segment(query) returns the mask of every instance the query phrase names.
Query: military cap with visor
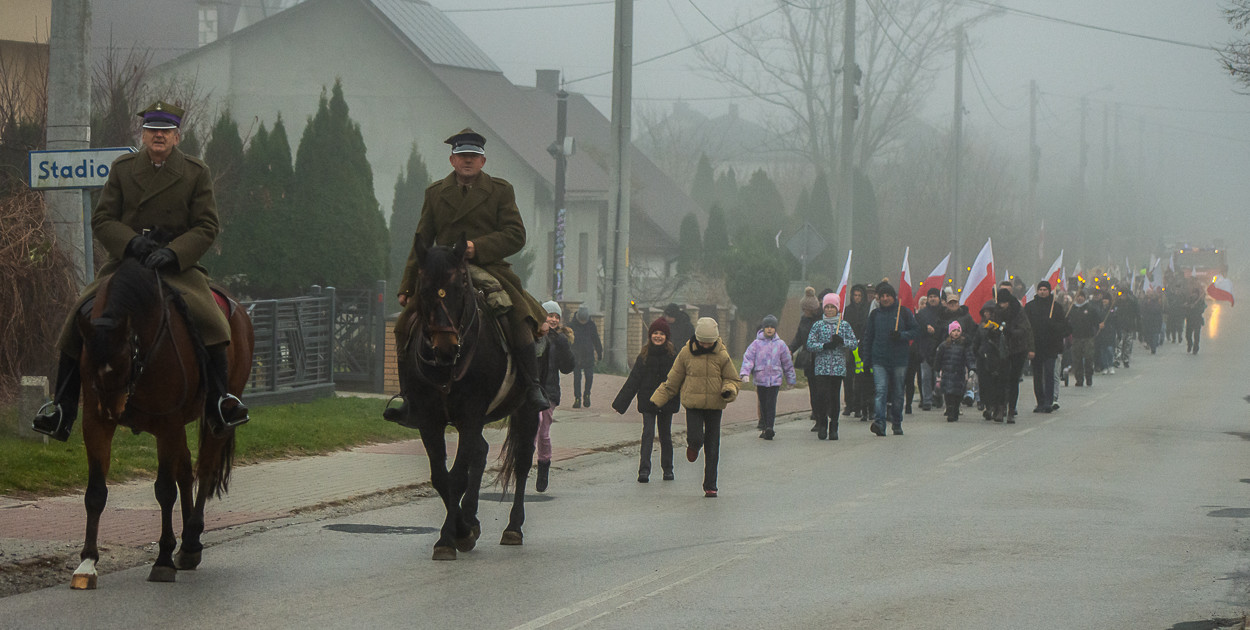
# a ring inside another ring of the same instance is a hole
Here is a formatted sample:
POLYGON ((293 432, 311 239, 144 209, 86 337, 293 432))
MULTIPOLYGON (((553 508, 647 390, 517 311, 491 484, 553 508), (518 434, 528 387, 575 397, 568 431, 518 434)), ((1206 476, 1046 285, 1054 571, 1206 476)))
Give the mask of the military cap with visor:
POLYGON ((176 129, 180 128, 185 111, 180 107, 161 101, 156 101, 147 108, 137 114, 143 121, 142 127, 148 129, 176 129))
POLYGON ((450 137, 443 142, 452 146, 452 154, 462 154, 467 153, 472 154, 485 155, 484 146, 486 142, 485 137, 469 128, 465 128, 460 132, 450 137))

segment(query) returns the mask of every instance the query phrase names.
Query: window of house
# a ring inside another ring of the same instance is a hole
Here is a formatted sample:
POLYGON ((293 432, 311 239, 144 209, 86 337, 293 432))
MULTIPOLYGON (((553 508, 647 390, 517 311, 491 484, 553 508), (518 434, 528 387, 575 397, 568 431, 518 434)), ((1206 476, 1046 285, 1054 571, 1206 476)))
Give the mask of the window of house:
POLYGON ((218 9, 215 7, 200 7, 198 10, 198 44, 202 46, 216 41, 218 34, 218 9))

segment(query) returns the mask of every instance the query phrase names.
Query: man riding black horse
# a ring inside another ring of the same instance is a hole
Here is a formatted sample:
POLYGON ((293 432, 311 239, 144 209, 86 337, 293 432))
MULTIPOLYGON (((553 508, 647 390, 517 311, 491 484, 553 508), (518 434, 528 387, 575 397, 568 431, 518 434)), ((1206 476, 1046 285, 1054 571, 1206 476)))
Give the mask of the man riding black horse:
MULTIPOLYGON (((545 312, 540 303, 526 292, 505 258, 520 251, 526 243, 526 233, 511 184, 503 179, 490 176, 482 171, 485 161, 485 137, 467 128, 444 141, 452 147, 450 160, 454 172, 427 188, 412 251, 408 258, 398 294, 399 303, 405 307, 394 326, 401 369, 409 340, 409 330, 416 301, 412 299, 416 286, 419 264, 416 241, 422 239, 429 243, 448 245, 463 237, 467 240, 467 260, 499 280, 512 305, 506 316, 506 335, 526 390, 526 402, 538 411, 551 407, 539 380, 535 343, 541 322, 545 322, 545 312)), ((402 406, 388 414, 388 418, 403 423, 407 422, 410 401, 405 400, 402 406)))
POLYGON ((213 297, 205 270, 197 262, 210 248, 220 230, 208 165, 197 158, 183 154, 178 148, 183 109, 158 100, 138 115, 143 119, 142 150, 115 159, 92 217, 92 233, 109 254, 109 259, 69 313, 59 341, 60 356, 54 400, 38 413, 31 428, 61 441, 67 441, 78 412, 81 383, 78 364, 83 342, 75 322, 80 309, 93 298, 100 283, 117 269, 125 258, 134 258, 150 269, 158 270, 167 285, 181 294, 195 326, 208 349, 208 390, 204 412, 216 429, 225 430, 248 421, 248 410, 239 399, 228 393, 226 348, 230 341, 229 323, 213 297))

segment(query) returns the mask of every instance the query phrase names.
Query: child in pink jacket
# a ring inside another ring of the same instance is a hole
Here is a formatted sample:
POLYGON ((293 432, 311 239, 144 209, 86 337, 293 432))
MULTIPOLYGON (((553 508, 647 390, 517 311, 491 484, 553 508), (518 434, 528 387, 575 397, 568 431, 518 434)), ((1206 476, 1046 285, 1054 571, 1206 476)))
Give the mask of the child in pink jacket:
POLYGON ((777 399, 783 379, 792 387, 796 382, 796 375, 790 351, 786 343, 779 338, 776 333, 778 322, 777 318, 770 314, 763 318, 757 337, 749 346, 743 356, 740 377, 744 383, 749 382, 754 377, 758 402, 759 421, 757 427, 761 431, 760 438, 767 440, 773 439, 777 399))

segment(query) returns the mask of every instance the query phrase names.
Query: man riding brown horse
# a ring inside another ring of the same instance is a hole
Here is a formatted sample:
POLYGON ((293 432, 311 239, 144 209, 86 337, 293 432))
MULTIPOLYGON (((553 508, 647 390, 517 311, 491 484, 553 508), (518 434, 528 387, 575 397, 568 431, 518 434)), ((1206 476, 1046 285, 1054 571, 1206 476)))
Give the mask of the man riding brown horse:
MULTIPOLYGON (((526 390, 526 401, 540 411, 551 407, 539 381, 534 337, 545 318, 545 312, 540 303, 524 290, 519 278, 505 259, 521 250, 526 242, 526 231, 516 202, 512 185, 504 179, 490 176, 482 171, 485 161, 485 137, 467 128, 444 141, 452 147, 450 161, 454 172, 426 189, 421 215, 414 239, 414 247, 408 258, 398 294, 399 303, 405 307, 395 325, 396 344, 403 367, 416 300, 412 299, 420 262, 415 241, 425 239, 426 244, 452 244, 462 237, 467 239, 467 260, 499 281, 511 302, 511 307, 504 317, 506 335, 526 390)), ((410 401, 405 400, 401 407, 388 413, 387 418, 403 423, 407 422, 410 401)))
POLYGON ((232 428, 248 421, 248 410, 238 398, 228 393, 226 348, 230 341, 229 323, 213 297, 205 270, 197 262, 211 246, 220 230, 208 165, 197 158, 183 154, 177 147, 184 110, 160 100, 138 114, 143 119, 142 150, 115 159, 92 217, 92 233, 109 254, 109 259, 69 313, 59 341, 60 355, 54 401, 40 410, 33 423, 33 430, 66 442, 78 413, 81 384, 79 364, 83 341, 74 321, 82 307, 93 298, 100 283, 117 269, 125 258, 135 258, 147 267, 158 271, 167 285, 182 295, 194 324, 207 348, 208 391, 204 412, 217 430, 232 428))

